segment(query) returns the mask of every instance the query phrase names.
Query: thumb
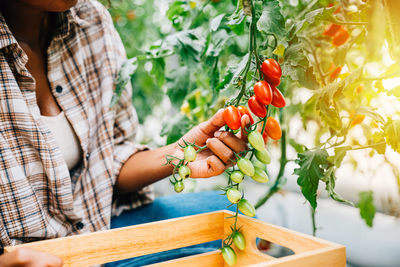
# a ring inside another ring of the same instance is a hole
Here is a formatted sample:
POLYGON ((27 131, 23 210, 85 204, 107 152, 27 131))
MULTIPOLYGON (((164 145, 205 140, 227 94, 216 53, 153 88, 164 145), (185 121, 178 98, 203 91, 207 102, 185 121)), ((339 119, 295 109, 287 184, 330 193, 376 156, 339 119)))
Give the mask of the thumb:
POLYGON ((223 173, 225 169, 225 165, 224 164, 217 156, 213 155, 207 158, 207 165, 209 166, 208 170, 208 174, 210 177, 213 176, 219 175, 223 173))

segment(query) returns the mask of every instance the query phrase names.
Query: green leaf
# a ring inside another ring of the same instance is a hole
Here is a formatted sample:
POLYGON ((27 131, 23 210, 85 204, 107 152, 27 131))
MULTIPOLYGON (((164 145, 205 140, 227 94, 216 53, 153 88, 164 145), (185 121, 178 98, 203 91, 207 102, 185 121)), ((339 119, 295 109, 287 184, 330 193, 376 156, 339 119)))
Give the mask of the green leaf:
POLYGON ((390 118, 384 127, 384 132, 387 144, 391 146, 393 150, 399 153, 400 153, 400 120, 392 120, 390 118))
POLYGON ((299 153, 296 162, 300 167, 294 170, 294 174, 299 175, 297 182, 301 189, 303 195, 309 202, 312 208, 315 209, 317 206, 316 197, 317 199, 317 191, 319 183, 319 180, 323 178, 325 173, 323 172, 329 163, 327 159, 329 155, 326 150, 318 149, 314 150, 309 150, 303 153, 299 153))
POLYGON ((400 86, 398 86, 394 88, 387 92, 388 95, 392 95, 398 98, 400 98, 400 86))
POLYGON ((377 132, 372 135, 372 144, 377 144, 371 147, 376 150, 378 154, 382 154, 381 155, 385 154, 387 146, 385 140, 385 133, 383 132, 377 132))
POLYGON ((189 86, 190 80, 190 73, 187 67, 185 66, 176 69, 170 72, 166 78, 167 94, 169 97, 174 107, 179 108, 182 104, 185 97, 189 91, 190 90, 189 86))
POLYGON ((131 77, 135 72, 138 66, 137 59, 135 58, 125 60, 122 64, 121 67, 117 75, 117 77, 114 83, 115 85, 115 89, 111 100, 110 107, 113 107, 119 100, 121 96, 123 91, 126 87, 128 83, 131 79, 131 77))
POLYGON ((373 226, 373 221, 376 211, 374 204, 373 196, 373 192, 371 191, 365 191, 363 192, 359 192, 359 199, 358 206, 360 210, 360 214, 361 216, 365 221, 368 226, 371 227, 373 226))
POLYGON ((384 124, 385 123, 385 119, 379 114, 376 112, 374 111, 377 110, 367 106, 362 106, 357 109, 357 114, 362 114, 367 116, 371 118, 377 122, 384 124))
POLYGON ((220 26, 222 21, 225 16, 225 14, 222 14, 218 16, 211 20, 210 25, 210 31, 214 32, 217 31, 220 26))
POLYGON ((188 131, 191 125, 189 119, 185 116, 181 115, 183 114, 178 113, 173 117, 171 119, 164 122, 162 130, 160 134, 162 136, 167 136, 167 144, 170 144, 177 141, 178 140, 188 131))
POLYGON ((343 160, 347 153, 347 151, 351 149, 353 147, 349 146, 346 146, 342 147, 337 147, 334 149, 335 153, 335 155, 333 156, 331 156, 327 159, 335 166, 339 168, 343 160))
POLYGON ((178 54, 183 62, 189 66, 193 63, 199 62, 200 58, 201 50, 202 52, 205 43, 203 39, 199 35, 193 31, 182 31, 172 35, 168 36, 167 40, 176 48, 178 54))
POLYGON ((314 23, 320 22, 322 20, 328 20, 332 19, 332 16, 334 9, 330 8, 321 8, 319 9, 313 10, 306 14, 304 19, 297 22, 295 27, 296 29, 295 33, 299 33, 305 29, 310 25, 314 23))
POLYGON ((333 166, 331 166, 326 172, 323 179, 326 185, 326 189, 330 197, 334 200, 339 202, 346 203, 353 206, 353 203, 343 198, 343 197, 336 193, 335 188, 336 177, 335 174, 335 167, 333 166))
POLYGON ((260 32, 269 33, 273 33, 279 37, 284 37, 286 33, 285 28, 285 22, 284 18, 281 13, 281 8, 280 10, 279 2, 275 0, 271 1, 269 1, 265 3, 264 2, 264 6, 262 14, 257 23, 257 28, 260 32))

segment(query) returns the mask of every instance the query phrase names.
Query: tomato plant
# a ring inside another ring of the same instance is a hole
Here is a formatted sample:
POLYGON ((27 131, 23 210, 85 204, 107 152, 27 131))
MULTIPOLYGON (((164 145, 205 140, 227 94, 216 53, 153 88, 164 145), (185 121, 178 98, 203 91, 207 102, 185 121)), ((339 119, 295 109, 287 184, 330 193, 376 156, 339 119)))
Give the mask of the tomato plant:
MULTIPOLYGON (((166 21, 162 21, 163 29, 152 35, 154 41, 150 44, 140 36, 143 46, 131 38, 124 40, 128 48, 128 55, 137 57, 137 69, 131 78, 135 83, 134 102, 139 114, 144 114, 143 108, 151 107, 153 102, 144 101, 153 93, 165 91, 175 109, 181 112, 166 121, 162 133, 168 143, 176 142, 190 127, 211 117, 218 109, 233 106, 239 110, 239 116, 235 113, 234 118, 248 114, 238 106, 246 106, 255 115, 250 130, 260 131, 266 143, 268 139, 280 139, 265 145, 267 150, 277 145, 280 150, 278 162, 279 170, 255 206, 260 207, 285 185, 288 161, 295 161, 298 166, 294 172, 302 193, 311 207, 313 217, 317 206, 317 193, 321 181, 331 199, 353 205, 335 192, 336 173, 354 150, 368 149, 374 157, 379 157, 394 173, 398 172, 395 164, 391 163, 386 150, 400 151, 400 115, 398 110, 400 95, 399 85, 389 86, 400 74, 399 62, 400 54, 399 26, 384 15, 397 7, 389 0, 385 6, 379 1, 339 1, 303 1, 275 0, 263 1, 240 0, 236 1, 196 1, 196 6, 186 1, 172 1, 165 13, 166 21), (302 130, 307 131, 310 123, 316 126, 315 135, 310 134, 310 144, 301 143, 289 123, 296 119, 301 121, 302 130), (254 85, 260 81, 265 81, 270 85, 272 92, 271 104, 267 106, 258 100, 254 85), (375 103, 383 103, 391 107, 389 112, 375 103), (342 67, 340 71, 328 69, 331 64, 342 67), (289 147, 296 151, 296 156, 288 155, 289 147), (362 132, 361 138, 355 136, 355 129, 362 132), (142 80, 148 81, 150 85, 145 87, 142 80), (168 23, 170 30, 164 29, 168 23)), ((227 190, 240 184, 244 178, 240 174, 238 168, 246 175, 258 173, 251 161, 254 157, 266 164, 271 160, 263 150, 253 150, 239 158, 249 159, 228 171, 229 176, 227 190)), ((371 208, 374 196, 369 191, 361 193, 357 206, 363 219, 370 225, 374 215, 371 208)), ((125 35, 136 31, 123 31, 124 12, 112 12, 114 16, 119 15, 117 26, 125 35)), ((144 16, 137 11, 135 20, 129 23, 144 22, 144 16)), ((225 245, 232 245, 232 235, 225 240, 225 245)), ((241 128, 236 119, 233 128, 241 128)), ((400 186, 400 177, 393 175, 400 186)), ((117 93, 124 86, 117 86, 117 93)), ((172 183, 180 182, 173 178, 172 183)))

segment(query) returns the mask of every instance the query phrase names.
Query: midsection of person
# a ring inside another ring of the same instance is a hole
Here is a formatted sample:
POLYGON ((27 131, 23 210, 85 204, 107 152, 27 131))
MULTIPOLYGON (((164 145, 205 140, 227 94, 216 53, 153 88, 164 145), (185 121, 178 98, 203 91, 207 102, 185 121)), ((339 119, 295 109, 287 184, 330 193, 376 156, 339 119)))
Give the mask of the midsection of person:
MULTIPOLYGON (((149 185, 171 174, 173 167, 164 165, 164 154, 179 155, 183 153, 177 142, 151 151, 133 141, 138 123, 135 111, 131 104, 131 89, 128 85, 116 106, 111 109, 110 105, 115 77, 125 57, 125 52, 120 39, 105 8, 93 0, 82 0, 77 5, 75 0, 43 0, 37 1, 15 0, 0 2, 0 68, 1 72, 0 87, 0 148, 1 152, 0 171, 0 248, 18 243, 109 229, 112 214, 118 214, 123 210, 131 209, 151 202, 153 198, 149 185), (60 143, 60 137, 45 118, 61 115, 65 116, 64 124, 69 130, 69 136, 79 151, 79 159, 67 166, 65 150, 60 143)), ((202 145, 207 144, 209 149, 201 152, 192 164, 192 178, 209 177, 222 173, 229 165, 233 153, 245 150, 247 145, 243 140, 227 132, 216 134, 225 123, 219 111, 214 117, 188 132, 182 139, 202 145)), ((21 255, 31 255, 33 260, 47 259, 57 267, 60 263, 50 256, 24 249, 21 255)), ((12 254, 0 256, 0 266, 19 256, 12 254)), ((249 123, 248 116, 242 116, 242 127, 249 123)))

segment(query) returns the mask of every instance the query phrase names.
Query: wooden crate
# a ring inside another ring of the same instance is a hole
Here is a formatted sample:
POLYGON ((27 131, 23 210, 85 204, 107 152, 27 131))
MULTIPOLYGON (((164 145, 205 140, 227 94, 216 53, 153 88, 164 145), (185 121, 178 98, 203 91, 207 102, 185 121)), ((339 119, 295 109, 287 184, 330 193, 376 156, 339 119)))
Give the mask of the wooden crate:
MULTIPOLYGON (((5 248, 6 253, 20 247, 28 247, 53 254, 62 258, 65 266, 90 266, 114 261, 188 246, 216 240, 223 239, 230 233, 230 227, 234 218, 226 218, 234 214, 229 211, 214 212, 127 227, 104 231, 30 243, 5 248)), ((246 251, 236 251, 238 256, 237 266, 245 266, 314 267, 345 266, 345 247, 300 233, 240 215, 238 219, 238 225, 246 239, 246 251), (291 249, 296 254, 279 258, 275 258, 262 253, 256 247, 256 237, 261 238, 291 249)), ((151 265, 152 267, 183 266, 189 266, 193 267, 200 266, 226 266, 219 251, 206 253, 173 260, 151 265)))

